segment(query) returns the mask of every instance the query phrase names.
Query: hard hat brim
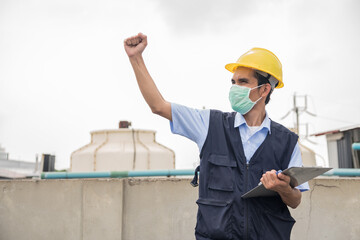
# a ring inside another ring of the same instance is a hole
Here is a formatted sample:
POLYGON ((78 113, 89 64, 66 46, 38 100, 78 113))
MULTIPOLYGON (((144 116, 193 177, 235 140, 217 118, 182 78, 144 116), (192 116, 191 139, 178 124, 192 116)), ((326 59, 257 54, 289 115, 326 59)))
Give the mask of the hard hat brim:
MULTIPOLYGON (((236 63, 228 63, 230 64, 226 64, 225 67, 227 70, 233 73, 235 72, 238 67, 245 67, 258 70, 263 71, 265 70, 259 69, 253 66, 249 66, 244 64, 236 63)), ((276 78, 274 75, 274 74, 267 72, 271 75, 274 76, 276 80, 278 80, 278 85, 274 88, 282 88, 284 86, 283 82, 276 78)))

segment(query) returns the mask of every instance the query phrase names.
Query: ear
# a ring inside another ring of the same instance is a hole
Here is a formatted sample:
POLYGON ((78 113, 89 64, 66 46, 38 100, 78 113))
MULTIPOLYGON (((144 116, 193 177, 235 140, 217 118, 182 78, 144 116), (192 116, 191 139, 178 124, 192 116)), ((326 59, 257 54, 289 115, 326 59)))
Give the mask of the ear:
POLYGON ((266 98, 269 93, 270 93, 271 89, 271 85, 268 83, 264 85, 261 87, 262 94, 261 92, 261 97, 266 98))

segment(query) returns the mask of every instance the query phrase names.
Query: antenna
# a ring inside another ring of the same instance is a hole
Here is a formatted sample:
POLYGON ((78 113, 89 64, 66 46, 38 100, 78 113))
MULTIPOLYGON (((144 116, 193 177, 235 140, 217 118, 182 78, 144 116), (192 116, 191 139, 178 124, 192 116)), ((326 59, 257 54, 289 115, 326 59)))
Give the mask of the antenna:
POLYGON ((293 96, 293 108, 288 111, 281 119, 281 120, 286 118, 288 116, 293 112, 295 113, 296 121, 295 119, 294 127, 296 132, 300 137, 300 125, 305 125, 306 127, 306 134, 302 136, 304 139, 314 144, 316 143, 308 139, 309 136, 308 131, 308 123, 304 124, 300 124, 300 116, 302 113, 306 113, 310 115, 311 116, 316 117, 316 114, 312 113, 307 110, 308 106, 308 99, 307 101, 308 96, 306 95, 298 95, 297 96, 296 91, 293 96), (300 104, 303 103, 303 105, 300 104))

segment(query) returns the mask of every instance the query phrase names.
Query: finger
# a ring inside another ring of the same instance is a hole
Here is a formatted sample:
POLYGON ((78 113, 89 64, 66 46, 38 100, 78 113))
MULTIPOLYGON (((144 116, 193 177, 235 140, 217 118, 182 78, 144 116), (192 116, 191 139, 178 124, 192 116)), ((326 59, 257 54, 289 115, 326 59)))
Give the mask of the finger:
POLYGON ((278 178, 285 181, 290 180, 290 177, 285 175, 281 173, 279 173, 278 176, 278 178))
POLYGON ((139 34, 138 32, 138 37, 140 38, 142 42, 147 43, 147 36, 144 34, 140 32, 139 34))
POLYGON ((275 170, 271 170, 269 173, 269 176, 271 180, 275 182, 277 180, 276 171, 275 170))
POLYGON ((267 172, 263 174, 263 177, 265 182, 269 182, 270 171, 267 171, 267 172))
POLYGON ((268 183, 271 181, 270 176, 269 174, 264 174, 264 178, 263 176, 264 180, 265 181, 263 182, 268 183))
POLYGON ((266 180, 266 178, 264 175, 260 180, 260 181, 264 186, 266 189, 268 185, 268 183, 266 180))
POLYGON ((135 36, 132 42, 133 45, 136 46, 143 41, 142 40, 140 37, 136 36, 136 38, 135 36))
POLYGON ((271 179, 269 174, 265 174, 263 178, 263 182, 262 180, 264 186, 265 186, 266 189, 271 189, 273 185, 273 181, 271 179))
POLYGON ((136 38, 132 38, 131 41, 131 45, 137 45, 138 43, 138 42, 136 38))
POLYGON ((127 38, 125 41, 128 46, 131 46, 131 38, 127 38))
POLYGON ((279 179, 284 179, 285 177, 285 175, 281 173, 279 173, 278 176, 279 179))
POLYGON ((290 177, 285 175, 286 174, 279 173, 278 176, 279 179, 288 183, 290 182, 290 177))
POLYGON ((272 180, 273 178, 274 180, 277 179, 277 171, 273 169, 271 171, 272 180))
POLYGON ((265 186, 265 178, 266 174, 264 173, 260 179, 260 180, 265 186))

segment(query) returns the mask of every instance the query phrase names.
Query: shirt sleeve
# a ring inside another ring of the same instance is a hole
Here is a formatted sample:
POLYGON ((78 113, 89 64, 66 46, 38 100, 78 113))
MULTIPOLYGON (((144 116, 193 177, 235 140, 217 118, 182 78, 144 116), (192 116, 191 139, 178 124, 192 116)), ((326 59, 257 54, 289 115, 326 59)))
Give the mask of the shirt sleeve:
POLYGON ((193 141, 198 145, 199 151, 201 151, 207 136, 209 126, 210 114, 210 109, 200 110, 191 108, 177 104, 171 102, 172 121, 170 121, 170 126, 172 133, 181 135, 193 141))
MULTIPOLYGON (((288 168, 293 167, 301 167, 303 166, 302 161, 301 153, 300 148, 298 142, 295 146, 295 147, 292 154, 291 159, 289 163, 288 168)), ((309 186, 308 182, 306 182, 296 187, 298 189, 302 192, 307 191, 309 190, 309 186)))

